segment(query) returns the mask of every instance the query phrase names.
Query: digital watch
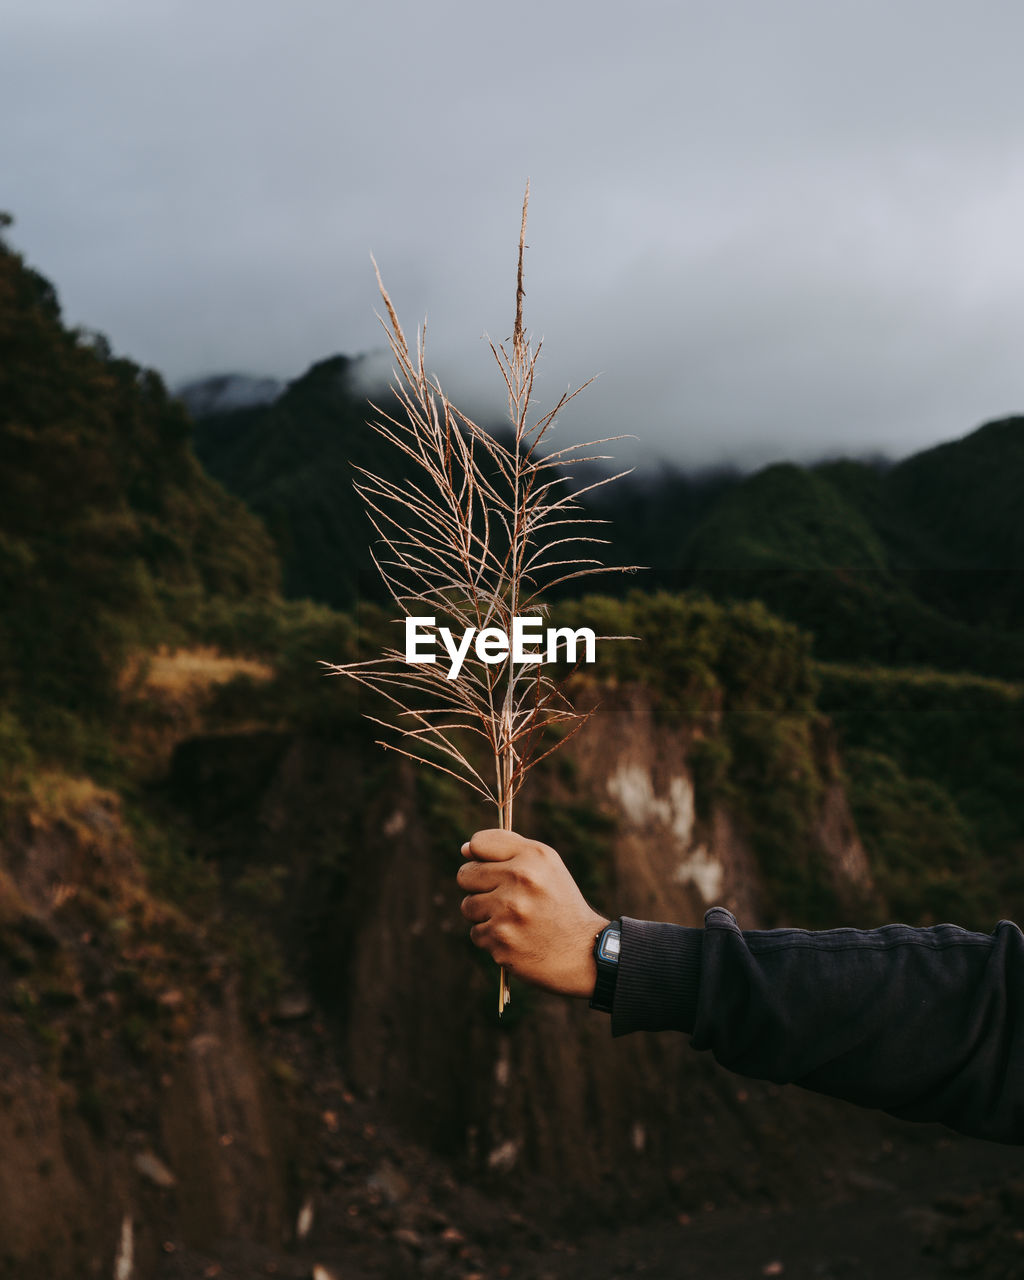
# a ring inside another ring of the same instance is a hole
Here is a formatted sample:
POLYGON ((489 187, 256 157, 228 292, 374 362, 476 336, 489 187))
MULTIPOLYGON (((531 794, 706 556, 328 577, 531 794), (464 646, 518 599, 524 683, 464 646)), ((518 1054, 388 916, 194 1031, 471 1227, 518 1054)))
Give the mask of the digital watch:
POLYGON ((591 1009, 611 1013, 617 977, 621 942, 621 923, 616 921, 609 924, 596 935, 593 952, 597 969, 597 975, 593 995, 589 1002, 591 1009))

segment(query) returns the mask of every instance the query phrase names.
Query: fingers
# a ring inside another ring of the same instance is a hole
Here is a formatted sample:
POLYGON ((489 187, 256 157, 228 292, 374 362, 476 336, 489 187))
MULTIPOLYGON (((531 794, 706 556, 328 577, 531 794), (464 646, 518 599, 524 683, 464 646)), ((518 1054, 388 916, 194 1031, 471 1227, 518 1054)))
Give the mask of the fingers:
POLYGON ((532 843, 516 833, 500 829, 487 829, 476 832, 462 847, 461 852, 464 857, 487 861, 504 861, 512 858, 532 843))
POLYGON ((492 910, 492 905, 489 894, 473 894, 464 898, 460 905, 460 910, 465 919, 475 924, 482 924, 491 918, 492 910))
POLYGON ((469 933, 470 938, 474 945, 490 954, 493 960, 511 970, 513 957, 511 949, 502 941, 500 931, 496 931, 491 920, 480 923, 474 924, 469 933))
POLYGON ((475 893, 486 893, 498 888, 502 880, 503 868, 490 863, 470 861, 463 864, 456 874, 457 883, 468 892, 475 893))
POLYGON ((469 934, 471 941, 479 948, 490 951, 493 943, 486 923, 477 923, 470 929, 469 934))
POLYGON ((466 860, 457 872, 457 883, 469 892, 460 905, 462 916, 471 923, 470 938, 474 945, 489 953, 495 962, 512 969, 519 953, 509 940, 509 923, 523 919, 522 907, 509 896, 517 886, 528 882, 528 871, 539 853, 543 855, 548 848, 508 830, 493 828, 477 831, 461 848, 462 857, 466 860))

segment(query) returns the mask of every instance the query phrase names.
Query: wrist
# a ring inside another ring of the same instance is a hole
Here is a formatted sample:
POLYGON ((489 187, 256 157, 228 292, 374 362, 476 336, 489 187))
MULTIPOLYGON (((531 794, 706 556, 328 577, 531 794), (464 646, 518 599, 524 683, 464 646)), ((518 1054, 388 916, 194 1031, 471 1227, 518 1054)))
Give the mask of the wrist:
POLYGON ((566 993, 579 998, 585 998, 589 1000, 592 996, 597 978, 597 964, 594 954, 594 945, 596 937, 610 923, 609 919, 593 911, 591 916, 582 922, 573 944, 576 961, 573 966, 575 975, 571 990, 566 993))
POLYGON ((596 935, 593 947, 593 955, 595 967, 595 984, 589 1004, 591 1009, 611 1014, 613 1006, 618 973, 621 944, 621 921, 607 922, 596 935))

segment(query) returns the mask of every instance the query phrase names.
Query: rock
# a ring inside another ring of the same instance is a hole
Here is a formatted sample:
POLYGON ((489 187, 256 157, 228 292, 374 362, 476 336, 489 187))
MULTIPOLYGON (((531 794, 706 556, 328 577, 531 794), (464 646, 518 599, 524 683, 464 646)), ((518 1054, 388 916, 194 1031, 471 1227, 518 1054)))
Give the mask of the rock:
POLYGON ((176 1183, 176 1177, 166 1164, 153 1153, 146 1151, 136 1155, 133 1162, 137 1172, 158 1187, 165 1189, 173 1187, 176 1183))
POLYGON ((279 1000, 274 1011, 274 1018, 279 1021, 291 1021, 298 1020, 308 1017, 312 1012, 312 1003, 307 994, 299 992, 294 992, 283 995, 279 1000))
POLYGON ((938 1237, 946 1220, 943 1215, 932 1209, 922 1206, 912 1206, 902 1211, 899 1217, 908 1224, 912 1231, 926 1243, 938 1237))
POLYGON ((511 1139, 502 1143, 490 1152, 487 1158, 487 1163, 490 1170, 501 1172, 507 1172, 515 1166, 518 1156, 519 1147, 516 1141, 511 1139))
POLYGON ((59 940, 56 934, 42 919, 30 914, 25 914, 15 922, 14 927, 17 932, 27 943, 40 950, 50 953, 59 947, 59 940))
POLYGON ((300 1241, 305 1240, 312 1228, 314 1220, 314 1210, 312 1198, 307 1196, 298 1215, 296 1226, 296 1238, 300 1241))
POLYGON ((115 1260, 114 1273, 114 1280, 134 1280, 134 1235, 132 1217, 125 1215, 122 1223, 117 1254, 115 1260))
POLYGON ((857 1190, 890 1193, 894 1193, 897 1189, 891 1182, 854 1170, 848 1170, 845 1175, 846 1180, 849 1186, 857 1190))
POLYGON ((369 1177, 367 1181, 367 1188, 369 1192, 379 1194, 391 1204, 397 1204, 406 1199, 411 1191, 408 1181, 389 1161, 383 1161, 369 1177))

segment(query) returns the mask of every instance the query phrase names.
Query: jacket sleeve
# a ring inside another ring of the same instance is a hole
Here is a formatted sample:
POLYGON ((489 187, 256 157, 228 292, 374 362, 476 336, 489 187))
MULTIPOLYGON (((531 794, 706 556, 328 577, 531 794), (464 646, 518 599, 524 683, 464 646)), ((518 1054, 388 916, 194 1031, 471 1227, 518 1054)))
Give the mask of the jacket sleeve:
POLYGON ((790 929, 741 931, 730 911, 712 907, 701 929, 622 918, 622 946, 612 1018, 612 1034, 672 1029, 691 1034, 693 1048, 710 1051, 723 1066, 747 1076, 801 1086, 911 1120, 938 1121, 967 1134, 1008 1143, 1024 1143, 1024 936, 1014 923, 1002 920, 990 936, 946 924, 921 929, 895 923, 869 932, 847 928, 818 932, 790 929))

